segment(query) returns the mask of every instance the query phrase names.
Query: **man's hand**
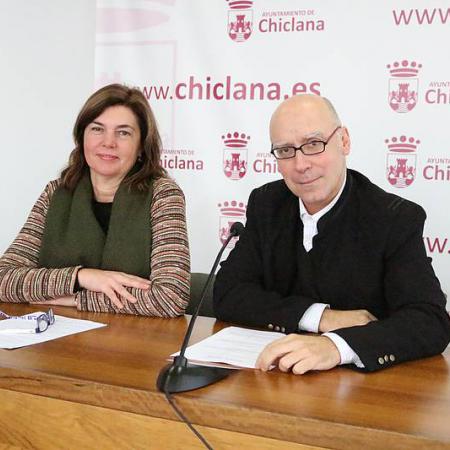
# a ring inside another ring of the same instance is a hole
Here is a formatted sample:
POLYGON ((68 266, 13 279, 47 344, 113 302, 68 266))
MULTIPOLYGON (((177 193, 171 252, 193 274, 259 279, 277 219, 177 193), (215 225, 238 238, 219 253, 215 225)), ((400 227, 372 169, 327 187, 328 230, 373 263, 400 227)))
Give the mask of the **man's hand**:
POLYGON ((366 310, 349 310, 347 311, 330 309, 326 308, 323 313, 319 325, 319 332, 324 333, 343 328, 355 326, 362 326, 367 324, 378 319, 366 310))
POLYGON ((83 269, 78 270, 78 281, 81 287, 92 291, 104 293, 119 309, 123 308, 124 306, 117 296, 121 296, 127 301, 131 303, 136 303, 137 299, 126 290, 126 287, 130 287, 147 290, 150 286, 150 280, 121 272, 109 271, 94 269, 83 269))
POLYGON ((291 370, 295 374, 303 374, 311 370, 328 370, 340 364, 340 355, 338 350, 334 343, 328 338, 324 336, 307 336, 294 334, 290 334, 269 344, 260 354, 256 363, 256 367, 264 371, 269 370, 272 365, 277 365, 280 370, 284 372, 291 370))

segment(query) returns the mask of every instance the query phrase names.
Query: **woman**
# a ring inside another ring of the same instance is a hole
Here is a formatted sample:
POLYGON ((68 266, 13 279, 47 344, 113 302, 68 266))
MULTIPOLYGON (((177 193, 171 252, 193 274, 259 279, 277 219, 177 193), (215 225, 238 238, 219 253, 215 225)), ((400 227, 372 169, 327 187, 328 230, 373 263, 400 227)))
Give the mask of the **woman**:
POLYGON ((139 90, 113 83, 97 91, 89 98, 78 115, 73 132, 76 147, 71 154, 67 168, 63 170, 59 179, 49 183, 34 206, 28 219, 18 236, 0 260, 0 300, 6 302, 25 302, 76 307, 80 310, 171 317, 183 314, 189 297, 190 261, 185 219, 185 206, 183 192, 166 174, 160 163, 160 138, 154 117, 146 99, 139 90))

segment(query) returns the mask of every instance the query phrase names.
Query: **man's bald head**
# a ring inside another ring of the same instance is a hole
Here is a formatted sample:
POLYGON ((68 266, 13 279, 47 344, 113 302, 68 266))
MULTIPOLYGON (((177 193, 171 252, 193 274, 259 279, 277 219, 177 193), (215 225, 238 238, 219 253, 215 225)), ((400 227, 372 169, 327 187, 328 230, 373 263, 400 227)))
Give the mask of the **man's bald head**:
POLYGON ((295 96, 289 98, 280 104, 274 112, 270 122, 270 132, 272 137, 272 129, 274 125, 280 118, 282 121, 285 116, 298 116, 300 120, 302 116, 307 120, 308 115, 320 113, 324 120, 327 120, 336 127, 341 125, 340 119, 333 105, 327 98, 311 94, 304 94, 295 96))

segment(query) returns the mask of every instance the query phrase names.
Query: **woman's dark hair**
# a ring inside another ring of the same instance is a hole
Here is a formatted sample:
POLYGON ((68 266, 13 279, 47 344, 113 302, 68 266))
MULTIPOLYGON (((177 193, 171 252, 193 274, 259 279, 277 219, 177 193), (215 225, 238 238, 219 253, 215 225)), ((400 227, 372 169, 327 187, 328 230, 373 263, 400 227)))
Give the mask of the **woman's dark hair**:
POLYGON ((160 162, 161 148, 161 141, 154 116, 147 100, 140 90, 119 84, 111 84, 100 89, 90 96, 82 108, 76 120, 73 131, 73 136, 76 148, 71 152, 68 165, 61 173, 62 183, 65 188, 73 191, 88 166, 84 154, 83 140, 86 127, 104 112, 107 108, 120 105, 129 108, 135 115, 139 124, 141 139, 140 145, 141 151, 137 170, 124 181, 131 188, 136 188, 141 191, 148 189, 150 180, 168 175, 160 162))

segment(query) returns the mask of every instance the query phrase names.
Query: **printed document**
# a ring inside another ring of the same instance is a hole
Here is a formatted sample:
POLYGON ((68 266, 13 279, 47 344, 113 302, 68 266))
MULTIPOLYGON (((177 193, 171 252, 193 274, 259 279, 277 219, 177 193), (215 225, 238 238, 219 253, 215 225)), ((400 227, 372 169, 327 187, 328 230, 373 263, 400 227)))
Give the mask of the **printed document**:
MULTIPOLYGON (((191 363, 200 365, 225 367, 238 369, 243 368, 255 368, 257 358, 266 345, 284 336, 283 333, 253 330, 237 327, 227 327, 215 334, 187 348, 185 355, 191 363)), ((170 356, 175 356, 179 353, 177 353, 170 356)))
MULTIPOLYGON (((36 325, 34 321, 23 320, 11 318, 0 321, 0 348, 7 349, 12 349, 40 343, 56 339, 61 337, 86 331, 106 326, 106 324, 99 323, 86 320, 75 319, 57 315, 55 315, 55 323, 49 326, 46 331, 39 333, 32 332, 36 325)), ((33 312, 32 315, 36 317, 44 313, 40 312, 33 312)))

